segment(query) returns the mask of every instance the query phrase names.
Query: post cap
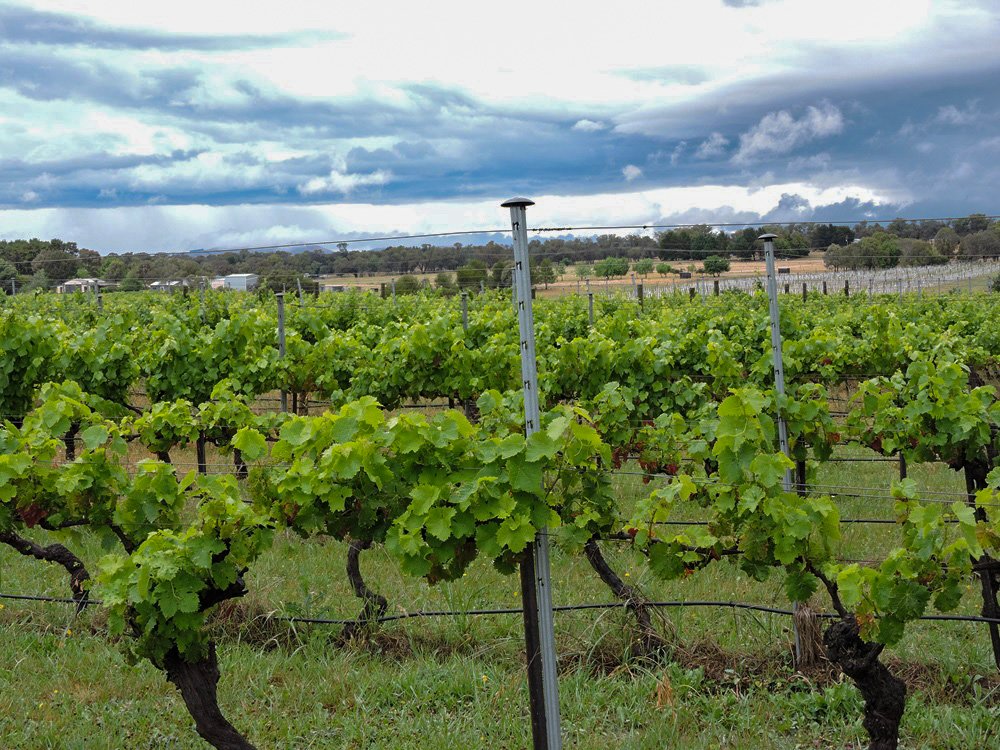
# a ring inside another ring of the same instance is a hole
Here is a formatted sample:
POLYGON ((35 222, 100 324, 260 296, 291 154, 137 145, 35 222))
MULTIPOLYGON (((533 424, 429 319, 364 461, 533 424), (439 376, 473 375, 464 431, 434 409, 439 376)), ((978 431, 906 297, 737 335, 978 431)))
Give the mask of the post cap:
POLYGON ((523 197, 514 197, 502 203, 500 207, 525 207, 535 205, 533 200, 523 197))
POLYGON ((776 239, 779 235, 767 233, 769 234, 764 234, 759 236, 758 239, 761 240, 771 240, 776 239))

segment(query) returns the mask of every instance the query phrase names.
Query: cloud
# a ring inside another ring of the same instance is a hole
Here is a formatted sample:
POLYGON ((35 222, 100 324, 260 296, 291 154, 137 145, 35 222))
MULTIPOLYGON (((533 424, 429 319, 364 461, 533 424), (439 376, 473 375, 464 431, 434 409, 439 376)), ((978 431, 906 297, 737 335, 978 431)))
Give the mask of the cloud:
POLYGON ((740 147, 733 159, 733 163, 746 164, 766 155, 788 153, 804 143, 843 132, 844 119, 840 109, 828 102, 824 102, 817 106, 809 106, 801 117, 797 119, 787 110, 782 110, 765 115, 758 124, 740 136, 740 147))
MULTIPOLYGON (((611 16, 577 15, 567 20, 542 8, 522 46, 500 69, 495 62, 509 46, 509 30, 502 24, 469 33, 459 13, 430 18, 416 6, 398 6, 399 22, 388 28, 361 7, 300 3, 260 5, 241 15, 210 11, 203 0, 176 0, 159 30, 136 3, 91 3, 80 14, 45 13, 0 2, 0 207, 43 211, 110 207, 257 207, 289 231, 305 225, 276 209, 282 205, 468 203, 512 194, 570 196, 619 194, 642 185, 666 189, 726 185, 753 191, 780 185, 818 207, 826 204, 796 185, 827 189, 858 185, 884 198, 923 200, 929 215, 966 213, 1000 189, 1000 168, 980 141, 993 136, 988 123, 962 128, 976 100, 987 117, 1000 110, 999 63, 992 52, 1000 27, 1000 12, 985 3, 931 3, 927 13, 901 17, 889 0, 845 0, 853 9, 865 4, 866 25, 841 6, 801 9, 795 4, 737 12, 716 3, 695 4, 668 46, 661 43, 668 3, 648 9, 628 0, 611 16), (581 59, 576 47, 592 28, 603 34, 603 43, 581 59), (960 163, 977 164, 976 181, 950 182, 960 163), (345 30, 350 36, 332 44, 312 44, 326 33, 322 29, 345 30), (449 35, 450 45, 426 45, 428 27, 449 35), (568 32, 557 39, 544 36, 555 18, 568 32), (770 54, 758 55, 760 28, 767 28, 770 54), (275 34, 272 29, 319 29, 317 35, 275 34), (889 39, 879 31, 892 16, 901 18, 889 39), (908 122, 914 123, 907 138, 893 137, 908 122), (919 141, 935 146, 924 155, 914 150, 919 141), (623 164, 642 172, 630 179, 623 164)), ((780 204, 777 195, 768 207, 745 208, 742 197, 702 201, 687 211, 765 214, 780 204)), ((159 242, 134 223, 135 239, 159 242)), ((236 225, 210 225, 206 238, 236 225)), ((38 7, 85 7, 63 0, 38 7)), ((254 218, 248 231, 265 232, 254 218)))
POLYGON ((699 159, 705 159, 717 157, 723 155, 729 143, 728 139, 718 132, 712 132, 710 136, 699 145, 695 153, 695 157, 699 159))
POLYGON ((636 81, 643 82, 653 82, 667 84, 676 84, 688 86, 695 86, 706 82, 711 79, 708 71, 701 67, 690 65, 668 65, 654 67, 632 68, 616 71, 616 75, 636 81))
POLYGON ((580 119, 572 126, 572 130, 583 132, 596 132, 604 130, 608 127, 604 122, 587 119, 580 119))
MULTIPOLYGON (((268 204, 215 206, 200 204, 178 205, 141 205, 111 208, 0 208, 0 238, 61 236, 98 251, 173 250, 238 247, 291 242, 315 243, 323 241, 398 234, 463 230, 502 230, 509 218, 499 204, 513 191, 484 198, 415 201, 386 204, 341 201, 300 205, 268 204)), ((532 193, 536 205, 528 209, 529 226, 630 225, 678 223, 716 223, 765 221, 788 215, 807 220, 821 216, 840 221, 864 218, 877 208, 883 216, 898 215, 900 202, 860 184, 819 187, 802 181, 755 187, 731 184, 646 189, 624 192, 614 189, 587 195, 532 193)))
POLYGON ((336 170, 332 170, 327 177, 315 177, 296 187, 302 195, 314 195, 328 193, 337 193, 345 195, 349 194, 360 186, 377 185, 383 185, 392 180, 392 173, 381 170, 366 174, 346 173, 336 170))
POLYGON ((270 34, 182 34, 140 29, 117 28, 99 24, 89 19, 17 6, 0 7, 0 39, 16 44, 27 45, 73 46, 108 49, 177 51, 184 50, 207 51, 213 52, 300 45, 346 38, 344 34, 330 31, 310 31, 270 34))
POLYGON ((630 182, 644 175, 642 169, 637 166, 632 164, 628 164, 621 170, 624 177, 627 182, 630 182))
POLYGON ((983 116, 979 109, 978 102, 969 102, 965 109, 961 109, 953 105, 947 105, 939 108, 934 120, 935 123, 959 126, 969 125, 982 120, 983 116))
POLYGON ((796 158, 789 161, 789 168, 792 170, 824 170, 829 168, 833 159, 830 154, 826 152, 822 152, 809 156, 796 158))

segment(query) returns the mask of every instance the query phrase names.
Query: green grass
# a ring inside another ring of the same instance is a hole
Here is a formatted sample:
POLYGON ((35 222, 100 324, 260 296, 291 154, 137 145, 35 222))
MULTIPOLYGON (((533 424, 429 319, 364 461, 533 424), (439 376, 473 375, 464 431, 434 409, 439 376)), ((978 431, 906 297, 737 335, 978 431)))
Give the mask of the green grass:
MULTIPOLYGON (((384 625, 370 641, 340 648, 332 644, 337 627, 278 623, 266 614, 351 618, 360 608, 345 579, 345 545, 281 536, 250 577, 250 596, 219 617, 222 704, 233 722, 261 748, 522 748, 530 745, 520 619, 517 615, 409 620, 384 625)), ((621 610, 567 612, 556 615, 564 734, 570 748, 764 748, 863 747, 865 735, 860 723, 860 698, 851 684, 823 669, 805 676, 792 673, 790 618, 724 609, 661 609, 662 629, 678 644, 673 662, 656 665, 629 659, 631 619, 621 610)), ((0 613, 0 747, 18 748, 200 748, 201 744, 174 688, 150 665, 129 666, 104 631, 101 612, 95 607, 75 619, 69 606, 7 601, 0 613)), ((1000 687, 984 625, 915 622, 889 658, 912 685, 903 727, 904 748, 969 748, 998 746, 1000 687)), ((384 551, 376 548, 361 556, 368 584, 389 598, 390 612, 518 606, 518 581, 477 560, 461 580, 432 587, 402 574, 384 551)), ((606 543, 605 550, 615 569, 655 600, 736 600, 786 606, 778 577, 759 584, 724 562, 676 582, 655 581, 640 556, 620 543, 606 543)), ((0 592, 66 594, 69 587, 61 571, 20 557, 4 547, 0 552, 0 592)), ((554 551, 554 593, 557 604, 611 601, 611 596, 581 556, 554 551)), ((820 468, 816 483, 888 489, 898 467, 885 463, 830 463, 820 468)), ((895 527, 844 525, 845 556, 874 559, 892 546, 895 527)), ((923 489, 961 493, 962 477, 937 465, 911 467, 910 474, 923 489)), ((843 517, 892 517, 891 500, 840 498, 843 517)), ((621 476, 617 487, 625 506, 650 489, 635 476, 621 476)), ((101 553, 85 536, 73 543, 92 568, 101 553)), ((978 589, 972 588, 960 611, 977 613, 978 589)), ((864 449, 843 449, 838 455, 874 456, 864 449)))

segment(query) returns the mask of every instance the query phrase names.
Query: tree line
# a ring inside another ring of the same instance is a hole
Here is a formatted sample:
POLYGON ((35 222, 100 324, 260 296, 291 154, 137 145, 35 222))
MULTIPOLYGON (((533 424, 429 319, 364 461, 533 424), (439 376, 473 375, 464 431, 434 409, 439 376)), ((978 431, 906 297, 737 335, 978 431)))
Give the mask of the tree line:
MULTIPOLYGON (((197 279, 237 273, 255 273, 271 288, 295 287, 297 281, 313 287, 317 276, 367 277, 382 275, 445 274, 438 279, 440 286, 509 286, 512 254, 509 246, 492 240, 484 244, 396 245, 370 250, 351 250, 345 242, 333 249, 310 247, 298 252, 147 253, 133 252, 102 254, 59 239, 45 241, 35 238, 0 241, 0 286, 8 291, 49 288, 75 277, 99 277, 127 289, 140 289, 157 280, 197 279)), ((754 259, 762 252, 756 237, 763 233, 776 234, 775 247, 780 257, 803 257, 813 250, 825 250, 829 266, 847 268, 944 262, 953 257, 979 258, 1000 256, 1000 224, 980 213, 947 222, 897 219, 885 225, 861 222, 852 227, 822 223, 773 225, 725 231, 702 225, 669 229, 654 236, 636 234, 532 239, 528 245, 538 283, 553 282, 560 266, 579 265, 591 267, 595 276, 625 275, 621 262, 661 261, 654 268, 663 274, 664 262, 716 258, 754 259)))

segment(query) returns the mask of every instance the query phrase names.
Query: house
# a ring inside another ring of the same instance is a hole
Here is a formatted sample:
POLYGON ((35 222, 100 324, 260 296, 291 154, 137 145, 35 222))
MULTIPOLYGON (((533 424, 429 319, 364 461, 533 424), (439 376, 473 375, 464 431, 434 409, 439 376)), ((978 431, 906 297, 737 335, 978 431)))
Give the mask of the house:
POLYGON ((109 282, 101 279, 90 277, 70 279, 57 286, 56 292, 62 294, 77 292, 81 293, 92 292, 96 292, 104 288, 116 286, 113 282, 109 282))
POLYGON ((250 291, 256 288, 258 284, 259 278, 257 274, 242 273, 240 274, 231 274, 223 277, 223 288, 245 291, 250 291))
POLYGON ((155 291, 172 292, 189 286, 189 282, 186 280, 173 280, 165 281, 157 281, 150 284, 149 288, 155 291))
POLYGON ((338 284, 327 284, 325 283, 320 286, 320 292, 327 292, 338 293, 345 292, 347 288, 346 285, 338 284))

